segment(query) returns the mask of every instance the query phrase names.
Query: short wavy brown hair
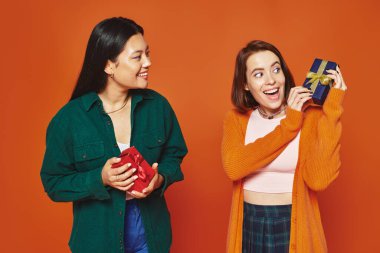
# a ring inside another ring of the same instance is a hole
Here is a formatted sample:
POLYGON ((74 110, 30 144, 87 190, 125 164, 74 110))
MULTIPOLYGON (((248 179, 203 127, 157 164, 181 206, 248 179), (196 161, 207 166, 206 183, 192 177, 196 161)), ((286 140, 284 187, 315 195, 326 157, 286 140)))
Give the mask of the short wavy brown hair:
POLYGON ((250 91, 244 90, 247 82, 246 75, 247 68, 246 63, 248 58, 253 54, 257 52, 264 51, 271 51, 279 58, 281 67, 285 77, 285 99, 287 99, 291 88, 295 86, 294 80, 292 75, 284 59, 278 49, 273 45, 269 43, 259 40, 253 40, 240 50, 236 58, 234 75, 232 87, 231 98, 233 104, 239 112, 244 113, 255 107, 259 105, 257 101, 253 97, 250 91))

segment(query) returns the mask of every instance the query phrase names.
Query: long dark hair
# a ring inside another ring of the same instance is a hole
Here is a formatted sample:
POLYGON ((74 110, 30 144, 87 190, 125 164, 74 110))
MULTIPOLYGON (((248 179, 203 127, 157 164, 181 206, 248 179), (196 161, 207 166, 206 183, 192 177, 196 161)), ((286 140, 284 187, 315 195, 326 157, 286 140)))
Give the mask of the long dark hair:
POLYGON ((90 91, 98 92, 102 91, 105 87, 107 79, 107 75, 104 71, 104 69, 108 60, 115 62, 118 56, 123 50, 126 43, 131 36, 139 33, 143 35, 144 29, 132 20, 121 17, 114 17, 102 21, 96 25, 92 32, 88 42, 83 65, 70 100, 77 98, 90 91))
POLYGON ((281 67, 285 77, 285 99, 287 99, 291 88, 295 86, 294 80, 292 75, 284 59, 278 49, 273 45, 269 43, 259 40, 255 40, 250 42, 243 48, 239 52, 236 58, 235 69, 232 88, 231 97, 233 104, 239 112, 244 113, 253 108, 259 105, 250 92, 245 90, 245 86, 247 82, 246 75, 247 68, 246 64, 248 57, 257 52, 264 51, 271 51, 279 58, 281 67))

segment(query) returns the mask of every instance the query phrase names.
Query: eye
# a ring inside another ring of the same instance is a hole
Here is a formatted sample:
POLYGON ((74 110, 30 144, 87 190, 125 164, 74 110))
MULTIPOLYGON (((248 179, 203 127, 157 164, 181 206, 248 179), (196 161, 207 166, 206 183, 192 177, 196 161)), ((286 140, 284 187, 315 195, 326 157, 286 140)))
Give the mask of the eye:
POLYGON ((140 60, 141 59, 141 55, 137 55, 137 56, 132 57, 132 59, 140 60))
POLYGON ((280 67, 275 67, 273 71, 275 73, 280 73, 281 69, 280 67))
POLYGON ((261 72, 256 72, 255 74, 254 72, 254 77, 259 78, 263 76, 263 73, 261 72))

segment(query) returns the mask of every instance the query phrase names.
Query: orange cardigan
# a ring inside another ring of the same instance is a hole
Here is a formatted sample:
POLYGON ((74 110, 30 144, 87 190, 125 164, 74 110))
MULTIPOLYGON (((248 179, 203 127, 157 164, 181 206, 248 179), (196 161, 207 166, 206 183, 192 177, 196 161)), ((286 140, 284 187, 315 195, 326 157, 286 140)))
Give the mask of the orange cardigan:
POLYGON ((250 144, 245 145, 244 141, 248 120, 252 111, 242 115, 235 110, 228 111, 224 123, 224 131, 222 145, 222 157, 224 169, 227 175, 233 182, 233 194, 227 245, 227 253, 240 253, 242 249, 243 197, 242 179, 275 159, 285 148, 290 141, 295 137, 301 128, 301 135, 299 149, 299 157, 294 177, 292 200, 291 231, 289 253, 320 253, 327 252, 327 248, 319 210, 316 191, 324 190, 338 175, 341 162, 339 155, 342 126, 340 119, 343 111, 342 104, 345 91, 338 89, 332 88, 323 106, 309 106, 303 113, 287 107, 286 116, 272 132, 250 144))

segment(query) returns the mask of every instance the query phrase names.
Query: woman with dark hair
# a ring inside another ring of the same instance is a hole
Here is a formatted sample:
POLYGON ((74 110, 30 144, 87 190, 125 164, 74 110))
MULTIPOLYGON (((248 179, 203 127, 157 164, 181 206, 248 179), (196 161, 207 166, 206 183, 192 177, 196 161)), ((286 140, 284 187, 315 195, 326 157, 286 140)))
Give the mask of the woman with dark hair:
POLYGON ((278 49, 272 45, 263 41, 252 41, 237 54, 232 90, 232 101, 235 108, 228 113, 225 119, 222 146, 222 156, 225 172, 233 182, 233 195, 228 238, 227 253, 250 253, 271 252, 275 253, 296 252, 319 253, 328 252, 321 222, 316 193, 324 189, 338 176, 340 164, 339 152, 340 148, 342 103, 346 86, 339 68, 335 70, 328 70, 329 76, 335 83, 322 107, 310 104, 311 92, 302 86, 295 87, 292 75, 278 49))
POLYGON ((171 243, 171 231, 170 218, 164 196, 165 190, 174 182, 184 180, 180 165, 187 152, 186 146, 175 114, 167 100, 155 91, 147 89, 149 68, 151 64, 148 46, 143 36, 144 29, 129 18, 109 18, 96 25, 89 39, 82 69, 70 101, 54 116, 47 129, 46 149, 41 172, 41 178, 46 192, 53 201, 73 202, 73 226, 69 244, 72 252, 88 253, 113 253, 117 252, 140 253, 169 252, 171 243), (132 174, 137 170, 129 163, 117 168, 110 167, 121 160, 118 157, 122 151, 134 145, 155 171, 155 175, 147 187, 141 192, 130 190, 138 176, 132 174))

